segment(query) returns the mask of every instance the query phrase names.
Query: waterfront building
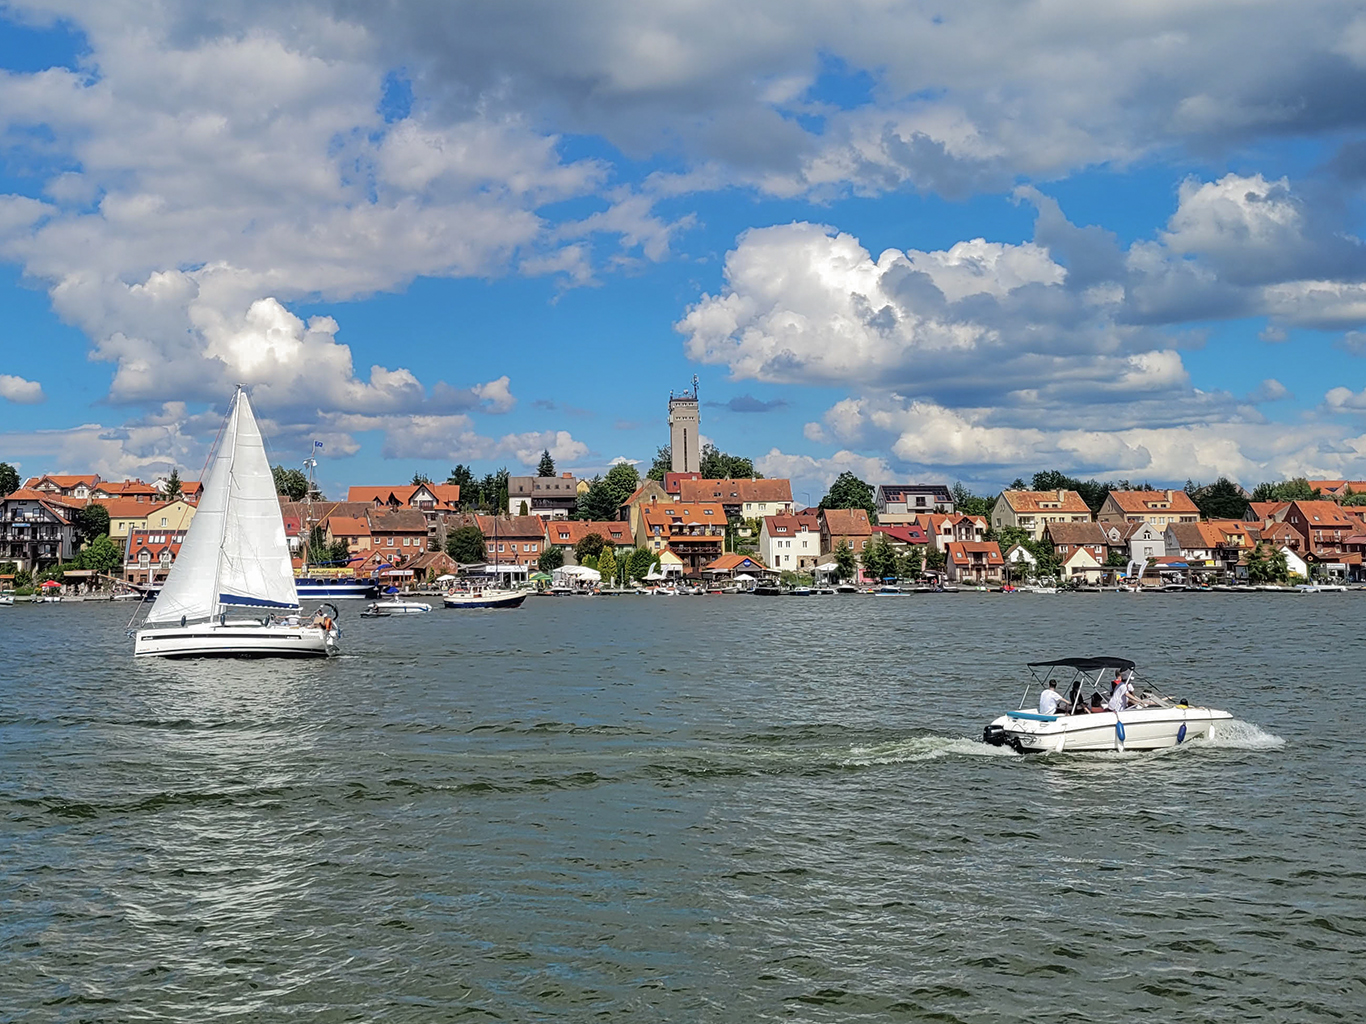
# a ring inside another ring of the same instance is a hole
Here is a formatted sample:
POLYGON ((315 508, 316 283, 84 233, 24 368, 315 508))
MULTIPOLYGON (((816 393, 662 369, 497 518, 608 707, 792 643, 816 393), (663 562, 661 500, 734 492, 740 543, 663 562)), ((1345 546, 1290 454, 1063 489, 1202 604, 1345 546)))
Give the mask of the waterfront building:
POLYGON ((992 525, 998 530, 1004 527, 1014 527, 1024 530, 1035 540, 1042 539, 1044 528, 1051 522, 1088 522, 1094 519, 1089 508, 1078 492, 1071 490, 1043 491, 1044 492, 1007 490, 1001 493, 992 509, 992 525))
MULTIPOLYGON (((919 522, 912 522, 902 525, 886 525, 880 523, 872 527, 873 534, 882 534, 899 555, 914 547, 926 548, 934 541, 919 522)), ((970 537, 965 539, 982 539, 979 537, 970 537)))
POLYGON ((819 512, 819 524, 822 556, 832 554, 841 541, 849 545, 861 565, 862 555, 872 537, 872 528, 867 511, 861 508, 853 509, 824 509, 819 512))
POLYGON ((938 550, 946 551, 947 544, 955 541, 968 542, 984 542, 988 524, 984 517, 961 514, 935 514, 931 513, 914 516, 914 521, 925 533, 938 550))
POLYGON ((329 544, 344 542, 349 552, 354 554, 368 551, 374 546, 368 517, 334 516, 327 518, 325 526, 325 537, 329 544))
POLYGON ((751 556, 739 553, 726 553, 705 565, 702 570, 704 574, 715 579, 732 579, 738 574, 746 574, 752 576, 759 574, 769 575, 770 569, 759 560, 751 556))
POLYGON ((381 552, 381 557, 406 559, 428 549, 428 521, 419 509, 378 506, 370 509, 365 516, 370 535, 370 549, 381 552))
POLYGON ((912 521, 916 516, 929 513, 951 514, 957 511, 952 493, 945 484, 881 484, 876 487, 875 502, 879 523, 893 525, 912 521))
POLYGON ((158 502, 160 498, 160 491, 156 485, 139 480, 115 481, 101 481, 90 489, 89 496, 91 500, 102 504, 112 499, 130 499, 149 504, 158 502))
POLYGON ((1102 563, 1097 557, 1091 547, 1082 545, 1076 547, 1062 563, 1062 575, 1068 579, 1079 579, 1088 583, 1098 583, 1102 574, 1102 563))
POLYGON ((629 523, 622 521, 599 522, 583 520, 556 519, 546 524, 546 548, 558 547, 561 551, 566 565, 578 565, 575 553, 576 544, 592 533, 604 538, 605 547, 613 549, 615 555, 635 547, 635 540, 629 523))
POLYGON ((676 396, 671 394, 668 409, 668 419, 670 430, 671 456, 671 468, 674 472, 687 473, 700 472, 700 419, 697 392, 697 377, 693 377, 693 391, 676 396))
POLYGON ((22 485, 21 489, 36 491, 47 497, 63 497, 83 500, 89 498, 92 490, 100 481, 99 474, 84 474, 82 475, 46 475, 31 478, 22 485))
POLYGON ((1017 543, 1010 546, 1003 556, 1006 578, 1019 580, 1033 575, 1037 567, 1037 558, 1031 551, 1022 544, 1017 543))
POLYGON ((658 503, 676 501, 678 496, 669 494, 660 482, 647 478, 641 482, 637 489, 623 501, 619 509, 619 519, 629 523, 633 536, 640 533, 640 512, 642 508, 658 503))
POLYGON ((178 554, 185 536, 185 531, 135 530, 128 535, 123 577, 126 582, 150 586, 164 581, 178 554))
POLYGON ((968 582, 978 584, 999 583, 1002 577, 1004 558, 996 542, 955 541, 948 544, 945 550, 945 568, 948 579, 955 582, 968 582))
POLYGON ((70 560, 74 552, 74 535, 73 516, 85 502, 55 492, 22 488, 0 499, 0 561, 14 562, 20 571, 30 571, 70 560))
POLYGON ((1325 500, 1291 502, 1283 520, 1298 536, 1298 544, 1292 539, 1290 545, 1294 550, 1315 560, 1340 561, 1339 556, 1346 554, 1345 540, 1359 531, 1360 521, 1347 514, 1336 502, 1325 500))
POLYGON ((526 574, 536 570, 536 565, 547 544, 547 520, 535 515, 503 517, 480 514, 460 514, 445 516, 444 528, 448 532, 470 525, 477 526, 485 538, 487 562, 501 567, 516 569, 515 574, 526 574))
POLYGON ((1097 513, 1096 520, 1103 522, 1147 522, 1163 528, 1173 523, 1194 523, 1200 520, 1199 509, 1183 490, 1146 491, 1110 491, 1097 513))
POLYGON ((574 512, 582 481, 577 480, 572 473, 566 472, 558 476, 547 477, 529 476, 509 476, 508 487, 508 515, 520 515, 524 504, 527 513, 549 519, 567 519, 574 512))
POLYGON ((814 568, 821 553, 821 539, 819 522, 815 517, 787 515, 771 515, 763 518, 759 536, 759 555, 764 564, 778 570, 802 571, 814 568))
POLYGON ((108 512, 110 519, 110 537, 127 548, 127 540, 135 530, 187 531, 198 507, 182 499, 154 504, 146 503, 135 497, 124 497, 103 500, 99 502, 108 512))
POLYGON ((1101 524, 1093 523, 1050 522, 1045 529, 1045 538, 1052 544, 1055 555, 1066 565, 1071 555, 1080 549, 1088 550, 1098 566, 1103 565, 1108 556, 1109 540, 1101 524))
POLYGON ((793 503, 790 481, 782 478, 754 479, 708 479, 675 474, 677 478, 678 499, 685 502, 719 502, 724 506, 728 519, 753 519, 771 515, 792 515, 793 503))
POLYGON ((666 546, 680 558, 687 574, 696 576, 707 563, 723 554, 726 525, 725 509, 718 503, 688 503, 672 501, 651 503, 640 507, 639 526, 635 534, 636 546, 660 553, 666 546))
POLYGON ((1151 562, 1166 555, 1167 551, 1165 532, 1152 524, 1144 522, 1135 524, 1125 524, 1132 527, 1127 535, 1128 559, 1134 562, 1151 562))

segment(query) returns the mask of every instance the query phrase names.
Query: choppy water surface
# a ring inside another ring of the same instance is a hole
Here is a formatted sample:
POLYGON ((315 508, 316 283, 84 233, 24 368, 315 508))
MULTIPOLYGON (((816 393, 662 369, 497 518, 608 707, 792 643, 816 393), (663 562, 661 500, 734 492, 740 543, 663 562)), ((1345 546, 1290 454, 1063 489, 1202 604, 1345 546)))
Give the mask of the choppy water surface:
POLYGON ((870 1020, 1017 1021, 1307 1021, 1357 1019, 1366 1001, 1366 878, 1362 687, 1364 595, 958 595, 902 598, 532 599, 520 612, 450 612, 373 622, 346 616, 348 655, 325 663, 132 661, 120 605, 0 608, 0 1021, 870 1020), (977 742, 984 721, 1019 701, 1024 660, 1095 652, 1129 656, 1177 693, 1234 711, 1240 721, 1216 742, 1163 753, 1024 759, 977 742))

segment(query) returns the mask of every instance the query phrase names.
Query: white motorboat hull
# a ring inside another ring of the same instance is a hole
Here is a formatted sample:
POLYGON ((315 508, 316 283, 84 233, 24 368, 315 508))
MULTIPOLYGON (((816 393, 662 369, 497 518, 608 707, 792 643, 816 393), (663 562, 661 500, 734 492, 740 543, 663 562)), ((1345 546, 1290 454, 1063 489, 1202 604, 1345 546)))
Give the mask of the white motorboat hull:
POLYGON ((313 626, 292 626, 275 623, 267 625, 255 620, 230 620, 224 623, 212 622, 139 629, 136 634, 134 656, 139 657, 325 657, 335 652, 340 634, 335 628, 328 630, 313 626))
POLYGON ((475 609, 481 608, 498 609, 511 609, 520 607, 527 597, 527 591, 507 594, 451 594, 443 597, 443 605, 448 608, 475 609))
POLYGON ((392 615, 419 614, 431 611, 431 605, 424 602, 400 601, 388 601, 384 602, 378 602, 367 607, 360 615, 367 617, 384 617, 392 615))
POLYGON ((1213 708, 1176 706, 1152 708, 1131 708, 1117 714, 1109 711, 1072 715, 1044 715, 1024 710, 1009 712, 994 720, 983 733, 987 742, 1010 746, 1021 753, 1053 753, 1087 751, 1152 750, 1173 747, 1197 737, 1212 737, 1221 722, 1231 721, 1232 714, 1213 708))

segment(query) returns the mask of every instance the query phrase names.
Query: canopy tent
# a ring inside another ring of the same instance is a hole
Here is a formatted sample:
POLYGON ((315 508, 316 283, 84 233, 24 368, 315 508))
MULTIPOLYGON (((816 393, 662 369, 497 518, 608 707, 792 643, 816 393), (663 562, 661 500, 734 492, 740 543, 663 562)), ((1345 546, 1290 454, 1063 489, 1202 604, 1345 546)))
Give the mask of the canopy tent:
POLYGON ((40 584, 41 588, 52 588, 61 587, 60 583, 54 580, 48 580, 40 584))
POLYGON ((1095 671, 1112 668, 1123 670, 1131 670, 1135 668, 1135 662, 1123 658, 1103 656, 1090 658, 1078 657, 1032 663, 1028 663, 1028 668, 1049 667, 1068 667, 1077 669, 1081 671, 1095 671))
POLYGON ((529 580, 533 582, 547 582, 552 580, 552 574, 539 571, 530 575, 529 580))
POLYGON ((567 578, 591 582, 595 582, 601 580, 601 573, 597 570, 582 566, 563 566, 555 570, 554 575, 567 578))
POLYGON ((449 582, 454 580, 457 578, 451 574, 444 574, 436 578, 436 582, 449 582))
POLYGON ((746 573, 740 573, 735 576, 733 580, 740 582, 753 582, 756 578, 746 573))

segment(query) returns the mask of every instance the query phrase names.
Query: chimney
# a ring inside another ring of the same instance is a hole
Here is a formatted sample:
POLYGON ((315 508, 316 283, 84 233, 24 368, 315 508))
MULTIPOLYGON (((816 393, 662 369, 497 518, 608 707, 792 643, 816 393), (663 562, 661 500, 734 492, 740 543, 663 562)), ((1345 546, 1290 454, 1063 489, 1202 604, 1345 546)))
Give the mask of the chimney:
POLYGON ((1060 503, 1066 501, 1066 490, 1061 489, 1057 491, 1057 498, 1060 503))
POLYGON ((572 473, 567 471, 562 473, 562 478, 567 479, 572 479, 572 473))
POLYGON ((1174 492, 1170 489, 1165 491, 1166 500, 1170 503, 1173 499, 1174 492))

